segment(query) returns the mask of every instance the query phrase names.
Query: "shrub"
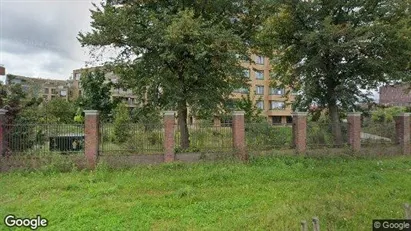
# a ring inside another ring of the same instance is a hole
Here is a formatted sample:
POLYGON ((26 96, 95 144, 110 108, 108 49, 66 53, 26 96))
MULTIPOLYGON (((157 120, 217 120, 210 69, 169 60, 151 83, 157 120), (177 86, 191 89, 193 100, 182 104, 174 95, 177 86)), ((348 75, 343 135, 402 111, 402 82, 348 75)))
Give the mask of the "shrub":
POLYGON ((118 143, 124 143, 127 139, 129 135, 129 125, 131 121, 130 117, 129 112, 126 105, 123 103, 119 103, 115 109, 114 116, 114 129, 115 141, 118 143))

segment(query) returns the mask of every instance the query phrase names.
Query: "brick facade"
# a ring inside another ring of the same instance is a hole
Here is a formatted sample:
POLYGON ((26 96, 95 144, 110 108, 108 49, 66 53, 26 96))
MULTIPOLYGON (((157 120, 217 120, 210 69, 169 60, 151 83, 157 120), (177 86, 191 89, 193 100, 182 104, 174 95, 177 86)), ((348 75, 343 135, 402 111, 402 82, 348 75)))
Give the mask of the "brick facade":
POLYGON ((360 112, 356 112, 354 113, 348 113, 347 119, 348 121, 348 135, 349 143, 353 151, 360 151, 361 147, 361 114, 360 112))
POLYGON ((94 169, 96 167, 98 155, 99 147, 99 114, 97 110, 85 110, 85 154, 87 161, 88 166, 90 169, 94 169))
POLYGON ((246 149, 245 132, 245 127, 244 116, 245 112, 243 111, 234 111, 233 114, 232 133, 233 131, 233 143, 234 149, 237 155, 240 159, 244 161, 248 160, 248 154, 246 149))
POLYGON ((401 150, 402 154, 406 154, 406 155, 410 154, 410 113, 401 113, 401 115, 395 117, 396 124, 397 140, 400 146, 401 146, 401 150))
POLYGON ((292 112, 293 122, 293 145, 295 148, 297 153, 301 153, 302 154, 306 152, 306 137, 307 117, 308 112, 294 112, 293 114, 292 112))
POLYGON ((379 92, 379 103, 384 105, 399 106, 407 106, 411 105, 411 94, 410 94, 408 89, 409 87, 405 85, 398 84, 396 85, 388 85, 380 87, 379 92))
POLYGON ((174 135, 175 113, 174 111, 173 111, 166 111, 163 118, 164 122, 164 161, 167 162, 171 162, 175 160, 175 153, 174 148, 175 144, 174 135))

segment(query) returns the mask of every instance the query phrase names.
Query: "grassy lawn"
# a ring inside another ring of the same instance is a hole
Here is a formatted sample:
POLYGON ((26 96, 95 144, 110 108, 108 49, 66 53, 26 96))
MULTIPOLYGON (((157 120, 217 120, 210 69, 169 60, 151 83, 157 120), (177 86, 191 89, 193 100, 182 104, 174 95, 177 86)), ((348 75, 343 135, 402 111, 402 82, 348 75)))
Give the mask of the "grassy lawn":
POLYGON ((230 162, 187 164, 176 163, 153 166, 142 166, 125 170, 109 170, 102 165, 95 171, 76 171, 68 173, 55 173, 52 169, 32 173, 22 172, 0 174, 0 230, 6 230, 2 220, 6 214, 13 214, 19 217, 34 217, 39 214, 49 220, 49 230, 299 230, 299 224, 302 219, 310 220, 314 215, 320 218, 321 230, 371 230, 371 220, 379 218, 404 218, 403 203, 411 201, 411 157, 389 157, 373 159, 346 157, 307 158, 299 157, 259 157, 246 164, 230 162))

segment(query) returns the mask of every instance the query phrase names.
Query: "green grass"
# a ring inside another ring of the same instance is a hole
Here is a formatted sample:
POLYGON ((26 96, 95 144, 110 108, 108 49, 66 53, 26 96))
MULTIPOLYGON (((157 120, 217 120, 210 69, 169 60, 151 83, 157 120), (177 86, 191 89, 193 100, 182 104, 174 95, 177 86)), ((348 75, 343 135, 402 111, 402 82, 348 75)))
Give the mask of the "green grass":
MULTIPOLYGON (((251 160, 247 165, 231 161, 215 163, 182 164, 178 163, 139 167, 123 170, 110 170, 102 165, 95 171, 78 171, 66 173, 60 173, 50 170, 35 172, 17 172, 0 175, 0 216, 2 221, 6 214, 14 214, 19 217, 34 217, 39 214, 49 220, 49 230, 299 230, 299 224, 302 219, 310 220, 314 215, 320 218, 321 230, 371 230, 371 220, 379 218, 404 218, 402 204, 411 201, 411 157, 370 158, 336 157, 307 158, 301 157, 260 157, 251 160)), ((1 220, 0 230, 6 229, 1 220)))

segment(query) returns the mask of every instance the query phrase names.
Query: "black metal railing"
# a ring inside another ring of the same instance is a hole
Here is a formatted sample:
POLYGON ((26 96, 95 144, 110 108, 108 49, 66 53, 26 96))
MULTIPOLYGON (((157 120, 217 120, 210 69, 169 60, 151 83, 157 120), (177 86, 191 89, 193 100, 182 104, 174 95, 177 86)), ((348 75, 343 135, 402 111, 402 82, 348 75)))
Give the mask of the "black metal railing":
POLYGON ((185 149, 181 143, 181 131, 179 126, 175 124, 175 134, 174 136, 176 145, 175 149, 176 153, 201 152, 229 152, 233 150, 232 123, 223 123, 216 125, 212 123, 197 123, 192 125, 188 125, 189 143, 189 147, 185 149))
POLYGON ((365 119, 362 124, 362 128, 361 137, 362 146, 367 147, 367 146, 384 145, 393 145, 397 144, 397 137, 395 125, 395 121, 385 122, 374 121, 371 119, 365 119))
POLYGON ((142 124, 130 123, 119 126, 112 123, 100 123, 100 140, 99 155, 123 155, 146 154, 158 154, 163 153, 164 129, 162 124, 142 124))
POLYGON ((336 137, 336 136, 333 132, 333 124, 330 122, 319 122, 307 121, 306 135, 307 139, 306 140, 308 148, 338 148, 348 146, 348 124, 344 122, 339 122, 340 127, 341 131, 340 137, 336 137))
POLYGON ((84 153, 84 124, 7 124, 3 126, 3 149, 4 155, 33 154, 44 154, 57 153, 61 154, 76 153, 84 153))
POLYGON ((287 126, 283 124, 279 125, 273 125, 267 122, 263 122, 259 123, 246 123, 245 125, 246 141, 248 150, 265 150, 282 149, 286 149, 291 148, 292 144, 292 126, 287 126))

